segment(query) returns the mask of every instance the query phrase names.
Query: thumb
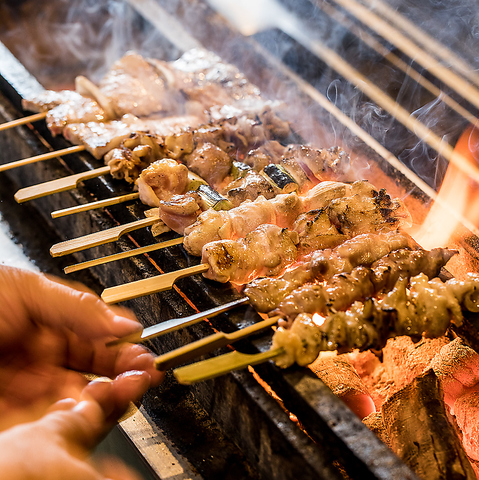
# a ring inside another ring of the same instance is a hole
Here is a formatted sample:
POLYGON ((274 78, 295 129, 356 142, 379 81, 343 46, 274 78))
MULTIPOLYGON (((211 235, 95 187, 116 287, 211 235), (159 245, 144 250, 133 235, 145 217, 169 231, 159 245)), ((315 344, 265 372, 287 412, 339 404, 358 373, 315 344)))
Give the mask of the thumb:
POLYGON ((79 401, 73 408, 68 408, 58 409, 47 414, 39 420, 40 427, 48 434, 55 438, 58 444, 64 447, 73 455, 78 458, 84 458, 93 447, 101 441, 106 432, 105 421, 105 416, 101 407, 96 401, 79 401))

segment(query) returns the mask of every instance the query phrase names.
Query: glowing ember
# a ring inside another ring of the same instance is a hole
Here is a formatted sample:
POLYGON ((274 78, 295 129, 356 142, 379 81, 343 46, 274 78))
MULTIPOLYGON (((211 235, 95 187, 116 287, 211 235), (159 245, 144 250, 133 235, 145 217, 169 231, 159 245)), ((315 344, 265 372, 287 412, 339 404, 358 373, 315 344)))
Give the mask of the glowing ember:
POLYGON ((325 317, 317 313, 314 313, 312 317, 312 321, 319 327, 323 325, 325 321, 325 317))
MULTIPOLYGON (((457 168, 454 164, 450 163, 439 192, 437 199, 420 229, 413 235, 423 248, 429 249, 440 246, 446 246, 451 239, 460 221, 461 215, 465 220, 468 228, 475 229, 479 223, 479 197, 477 183, 472 180, 461 170, 457 168)), ((468 127, 461 136, 456 145, 454 153, 461 155, 474 167, 479 163, 479 132, 476 128, 468 127)))

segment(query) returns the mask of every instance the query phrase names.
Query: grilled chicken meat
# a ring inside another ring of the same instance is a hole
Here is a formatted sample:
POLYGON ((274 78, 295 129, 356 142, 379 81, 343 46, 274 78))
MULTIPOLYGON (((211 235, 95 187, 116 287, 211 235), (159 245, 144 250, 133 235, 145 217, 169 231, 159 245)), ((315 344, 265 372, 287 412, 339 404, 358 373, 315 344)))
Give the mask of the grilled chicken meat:
POLYGON ((204 273, 204 277, 220 282, 230 282, 240 284, 244 284, 260 276, 278 275, 296 258, 297 254, 296 244, 298 235, 276 225, 263 224, 240 240, 221 240, 208 243, 203 249, 202 256, 202 263, 209 265, 209 270, 204 273))
MULTIPOLYGON (((275 138, 279 139, 286 138, 290 133, 289 124, 280 119, 268 106, 259 111, 241 112, 236 116, 210 122, 202 116, 178 117, 177 127, 161 134, 153 123, 149 129, 147 119, 142 129, 140 123, 137 129, 130 130, 128 134, 126 125, 119 136, 114 136, 114 140, 102 141, 102 151, 94 150, 99 154, 108 152, 105 156, 105 164, 109 165, 115 178, 137 179, 139 172, 138 165, 147 166, 146 161, 151 162, 163 158, 172 158, 186 164, 190 163, 202 172, 208 171, 207 175, 214 175, 214 182, 222 181, 230 172, 233 160, 241 152, 275 138), (144 156, 139 160, 134 151, 143 149, 144 132, 150 133, 150 142, 154 140, 156 144, 153 155, 144 156), (209 164, 219 162, 213 154, 214 151, 221 159, 221 176, 216 175, 209 164)), ((80 130, 86 134, 76 139, 78 143, 94 141, 97 128, 101 133, 103 127, 89 124, 80 130), (92 129, 91 136, 87 133, 92 129)), ((105 139, 110 138, 105 134, 105 139)), ((68 132, 72 127, 68 127, 68 132)))
POLYGON ((444 334, 452 322, 457 325, 461 325, 463 320, 463 311, 479 312, 479 275, 470 273, 466 280, 460 281, 453 279, 444 283, 438 278, 429 280, 424 273, 411 278, 409 289, 407 279, 399 279, 394 288, 380 301, 369 299, 365 303, 355 302, 349 310, 324 317, 303 313, 297 316, 290 329, 279 327, 273 337, 273 348, 282 347, 284 352, 276 361, 279 366, 287 367, 293 364, 308 365, 316 359, 320 351, 337 350, 342 352, 357 349, 362 350, 383 348, 387 339, 395 336, 406 335, 416 338, 424 337, 437 337, 444 334))
MULTIPOLYGON (((131 137, 136 132, 143 134, 147 133, 159 137, 158 143, 162 143, 165 136, 169 135, 201 125, 205 120, 201 117, 190 115, 183 115, 160 118, 140 118, 130 114, 125 114, 121 119, 104 122, 96 122, 70 123, 63 128, 63 136, 73 144, 78 145, 84 145, 89 152, 98 160, 114 149, 120 147, 123 142, 131 137)), ((129 172, 120 172, 120 176, 124 178, 132 174, 129 172)), ((118 164, 119 152, 114 152, 115 158, 118 164)))
POLYGON ((171 199, 174 196, 185 192, 189 183, 188 170, 186 166, 171 159, 164 159, 153 163, 142 171, 138 180, 138 185, 140 200, 145 204, 152 206, 159 206, 160 202, 171 199))
MULTIPOLYGON (((260 102, 259 89, 249 82, 241 72, 234 66, 223 62, 217 55, 202 49, 191 49, 176 61, 168 62, 146 58, 134 52, 128 53, 113 64, 110 69, 97 85, 82 76, 76 78, 76 92, 48 92, 24 101, 24 108, 33 111, 43 111, 50 110, 66 102, 81 105, 83 101, 79 96, 94 101, 101 110, 103 118, 96 121, 119 119, 127 113, 140 117, 147 117, 153 115, 176 115, 186 113, 190 110, 208 110, 215 106, 231 105, 231 107, 242 102, 260 102)), ((78 109, 76 115, 65 115, 62 120, 62 124, 94 121, 89 115, 84 116, 82 110, 78 109)), ((57 119, 62 118, 57 114, 57 119)))
POLYGON ((280 304, 270 313, 274 315, 281 315, 291 321, 300 313, 318 313, 323 315, 340 310, 344 310, 356 301, 362 301, 371 296, 390 291, 401 277, 407 279, 422 273, 431 279, 439 275, 441 269, 457 251, 439 248, 430 251, 403 249, 396 250, 374 262, 370 267, 360 266, 356 267, 349 273, 341 273, 333 275, 328 281, 320 284, 306 284, 294 290, 282 300, 280 304))
POLYGON ((265 223, 275 224, 281 227, 291 227, 298 216, 306 208, 313 206, 318 207, 322 206, 335 196, 344 195, 349 186, 338 182, 324 182, 315 187, 303 197, 299 196, 294 193, 279 195, 269 200, 261 196, 252 202, 246 201, 239 206, 227 211, 220 211, 208 210, 199 215, 198 220, 185 230, 184 246, 189 253, 197 256, 201 255, 202 248, 209 242, 224 239, 236 239, 244 236, 259 226, 265 223))
POLYGON ((404 233, 390 232, 378 234, 374 233, 359 235, 346 241, 333 249, 319 250, 308 255, 289 267, 287 271, 280 277, 274 278, 261 278, 250 283, 245 287, 244 292, 249 298, 252 305, 260 312, 270 312, 289 294, 307 282, 317 282, 327 280, 336 274, 349 273, 357 266, 368 266, 382 257, 393 251, 404 248, 415 248, 416 244, 410 236, 404 233))

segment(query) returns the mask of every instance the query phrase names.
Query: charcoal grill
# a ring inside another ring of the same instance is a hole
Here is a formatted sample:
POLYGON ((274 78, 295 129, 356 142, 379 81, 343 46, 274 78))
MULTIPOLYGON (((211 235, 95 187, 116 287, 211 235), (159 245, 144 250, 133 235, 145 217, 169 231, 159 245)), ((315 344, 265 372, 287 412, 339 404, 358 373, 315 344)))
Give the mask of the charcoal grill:
MULTIPOLYGON (((147 393, 141 409, 155 427, 165 432, 196 471, 205 478, 356 478, 417 478, 327 387, 307 369, 293 368, 283 372, 270 362, 252 369, 236 372, 189 387, 179 386, 170 376, 163 386, 147 393), (271 387, 276 396, 264 388, 264 382, 271 387)), ((133 28, 128 39, 139 52, 169 60, 176 58, 186 48, 202 45, 239 67, 267 96, 285 99, 289 107, 284 115, 306 141, 330 146, 339 143, 349 149, 368 166, 368 177, 374 184, 386 187, 393 196, 405 196, 417 223, 422 221, 440 183, 448 162, 386 112, 386 126, 380 132, 368 123, 372 109, 371 101, 298 38, 276 26, 248 36, 243 35, 205 2, 200 0, 154 1, 130 1, 126 2, 101 2, 100 12, 108 19, 111 14, 108 5, 120 7, 133 28), (432 177, 414 166, 419 149, 438 173, 432 177), (352 130, 344 115, 350 115, 363 130, 352 130), (336 83, 337 106, 326 105, 336 83), (358 113, 355 118, 346 97, 347 92, 351 94, 358 113)), ((50 212, 69 206, 127 193, 126 185, 107 176, 85 181, 77 189, 35 200, 24 211, 34 211, 60 239, 72 238, 141 218, 144 208, 136 202, 51 220, 50 212)), ((336 50, 366 75, 370 70, 381 80, 386 75, 400 80, 381 87, 396 94, 408 108, 417 109, 429 99, 425 93, 409 98, 400 88, 419 89, 395 73, 379 53, 360 49, 361 41, 344 26, 353 19, 342 21, 318 1, 284 1, 280 4, 285 11, 301 19, 309 30, 323 28, 323 44, 331 48, 333 36, 342 40, 336 50)), ((184 316, 223 304, 240 296, 233 288, 193 276, 178 281, 172 290, 127 302, 145 326, 175 317, 184 316)), ((23 116, 21 100, 42 89, 55 76, 55 67, 63 76, 62 59, 56 59, 47 71, 38 71, 7 28, 0 43, 0 120, 6 121, 23 116)), ((198 260, 188 256, 181 247, 173 247, 136 258, 96 267, 89 272, 100 289, 196 264, 198 260)), ((0 133, 2 163, 70 146, 61 138, 51 136, 42 121, 0 133)), ((12 170, 3 175, 16 189, 98 167, 102 164, 85 152, 12 170)), ((149 347, 160 354, 220 330, 230 332, 255 322, 260 317, 249 307, 245 306, 211 320, 152 341, 149 347)), ((117 242, 77 253, 74 261, 83 261, 153 243, 152 235, 144 228, 124 236, 117 242)), ((464 268, 477 271, 477 237, 463 225, 464 234, 455 246, 460 250, 464 268)), ((436 135, 449 139, 452 145, 468 123, 454 114, 447 122, 437 121, 436 135)), ((234 347, 249 354, 269 349, 271 335, 265 333, 234 347)), ((32 2, 24 1, 8 10, 20 23, 28 20, 32 2)), ((70 66, 70 80, 92 66, 83 61, 70 66)), ((383 47, 391 51, 396 48, 382 39, 383 47)), ((90 28, 100 28, 101 22, 92 20, 90 28)), ((65 266, 66 259, 58 259, 58 265, 65 266)), ((400 4, 407 14, 410 5, 400 4)), ((474 115, 475 106, 466 105, 474 115)))

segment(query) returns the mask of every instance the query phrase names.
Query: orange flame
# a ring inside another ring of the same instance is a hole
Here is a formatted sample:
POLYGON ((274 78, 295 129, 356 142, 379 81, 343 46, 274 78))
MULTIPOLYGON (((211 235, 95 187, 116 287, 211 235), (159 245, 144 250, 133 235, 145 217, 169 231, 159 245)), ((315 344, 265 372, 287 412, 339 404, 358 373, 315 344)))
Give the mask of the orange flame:
MULTIPOLYGON (((454 234, 460 221, 460 215, 476 227, 479 223, 479 186, 462 171, 457 168, 454 164, 450 163, 438 194, 437 199, 419 230, 413 235, 422 247, 428 249, 447 246, 454 234)), ((464 159, 477 168, 479 164, 479 130, 471 126, 464 131, 455 146, 454 153, 462 155, 464 159)))

